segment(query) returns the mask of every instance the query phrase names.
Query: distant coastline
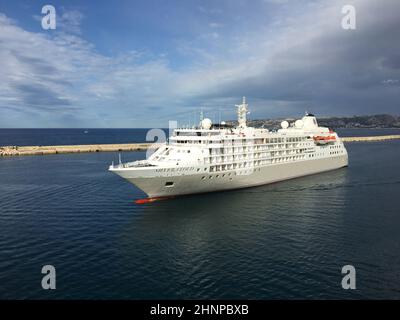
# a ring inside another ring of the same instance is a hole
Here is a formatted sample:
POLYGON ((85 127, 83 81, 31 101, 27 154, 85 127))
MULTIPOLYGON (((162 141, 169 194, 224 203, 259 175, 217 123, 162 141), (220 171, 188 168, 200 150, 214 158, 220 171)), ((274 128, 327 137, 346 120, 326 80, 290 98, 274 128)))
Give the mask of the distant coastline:
MULTIPOLYGON (((400 116, 385 114, 377 114, 373 115, 360 115, 337 117, 339 116, 323 117, 317 117, 319 125, 332 128, 343 129, 400 129, 400 116)), ((130 130, 134 129, 141 130, 150 130, 154 128, 123 128, 113 127, 109 128, 93 127, 71 128, 64 127, 56 128, 18 128, 8 127, 6 128, 0 128, 0 130, 81 130, 85 133, 89 133, 92 129, 99 130, 130 130)), ((291 122, 297 120, 296 118, 285 117, 285 118, 248 119, 247 120, 248 126, 257 127, 263 127, 270 129, 275 129, 280 128, 280 123, 284 120, 291 122)), ((226 123, 230 125, 237 125, 237 120, 227 120, 226 123)), ((160 128, 167 132, 169 128, 160 128)))
MULTIPOLYGON (((400 129, 400 116, 397 116, 385 114, 379 114, 375 115, 356 116, 344 117, 322 117, 318 118, 319 125, 332 128, 353 129, 400 129)), ((281 121, 286 120, 290 121, 294 121, 297 119, 287 118, 281 118, 277 119, 260 119, 248 120, 248 125, 255 127, 264 127, 274 129, 280 128, 281 121)), ((235 125, 237 121, 227 121, 228 124, 235 125)))

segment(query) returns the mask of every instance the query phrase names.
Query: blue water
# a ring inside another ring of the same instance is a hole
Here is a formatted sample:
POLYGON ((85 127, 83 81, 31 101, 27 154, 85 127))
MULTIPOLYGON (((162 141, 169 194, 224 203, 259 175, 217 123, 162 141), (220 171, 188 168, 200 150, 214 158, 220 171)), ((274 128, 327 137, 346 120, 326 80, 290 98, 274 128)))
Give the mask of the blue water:
MULTIPOLYGON (((132 143, 137 143, 146 141, 146 134, 151 129, 86 129, 0 129, 0 146, 16 146, 59 145, 94 144, 132 143)), ((358 136, 379 135, 400 134, 400 129, 336 129, 340 136, 358 136)), ((168 129, 163 129, 167 136, 168 129)))
MULTIPOLYGON (((255 299, 340 298, 350 299, 365 298, 400 298, 400 161, 400 141, 347 144, 350 160, 348 168, 255 188, 172 199, 137 206, 133 200, 144 197, 143 193, 122 179, 106 170, 110 162, 117 159, 116 153, 73 154, 0 158, 0 298, 63 299, 235 298, 255 299), (41 267, 47 264, 55 265, 57 272, 57 289, 51 292, 41 289, 41 267), (353 264, 357 271, 357 290, 347 292, 341 288, 341 266, 353 264)), ((123 153, 124 160, 142 159, 145 153, 123 153)))
POLYGON ((16 146, 59 145, 95 144, 131 143, 137 143, 146 141, 146 135, 149 129, 0 129, 0 146, 16 146))
POLYGON ((334 130, 339 134, 339 136, 347 137, 362 136, 370 136, 391 135, 399 135, 400 133, 400 128, 383 128, 385 129, 379 128, 375 129, 357 128, 352 129, 346 128, 339 128, 334 130))

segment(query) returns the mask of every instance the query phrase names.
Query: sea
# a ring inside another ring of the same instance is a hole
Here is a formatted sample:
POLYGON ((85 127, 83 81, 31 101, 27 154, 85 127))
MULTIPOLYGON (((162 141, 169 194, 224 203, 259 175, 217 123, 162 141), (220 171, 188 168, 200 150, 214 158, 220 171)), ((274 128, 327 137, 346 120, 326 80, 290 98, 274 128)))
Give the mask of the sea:
MULTIPOLYGON (((382 142, 348 143, 349 167, 341 169, 264 186, 239 190, 181 197, 144 204, 135 204, 135 200, 144 198, 145 194, 126 181, 107 171, 109 164, 118 160, 118 153, 65 154, 0 158, 0 299, 400 299, 400 140, 382 142), (42 268, 50 264, 56 269, 56 290, 42 289, 42 268), (342 267, 352 265, 356 272, 356 289, 342 288, 342 267)), ((144 142, 147 129, 84 129, 0 129, 0 145, 51 145, 144 142)), ((337 129, 341 136, 362 136, 400 133, 397 129, 337 129)), ((144 159, 145 152, 122 152, 122 161, 144 159)))

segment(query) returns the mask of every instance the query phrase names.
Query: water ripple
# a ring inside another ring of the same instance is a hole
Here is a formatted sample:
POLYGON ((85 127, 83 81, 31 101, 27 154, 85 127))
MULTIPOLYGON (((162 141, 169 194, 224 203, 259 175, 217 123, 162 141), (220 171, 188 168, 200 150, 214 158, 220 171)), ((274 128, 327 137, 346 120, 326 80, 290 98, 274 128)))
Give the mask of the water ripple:
MULTIPOLYGON (((183 197, 139 206, 132 201, 143 197, 143 193, 105 169, 117 155, 110 153, 0 159, 0 226, 0 280, 3 285, 0 289, 0 298, 131 299, 156 298, 234 298, 253 299, 302 298, 325 299, 348 298, 400 298, 400 239, 398 235, 400 220, 397 210, 399 206, 400 165, 392 149, 370 144, 354 144, 349 147, 351 164, 349 168, 260 187, 205 195, 183 197), (58 290, 50 296, 40 288, 41 268, 45 264, 56 265, 58 290), (347 263, 357 266, 357 292, 346 292, 341 289, 341 267, 347 263), (387 164, 378 173, 365 169, 379 161, 387 164), (365 148, 379 148, 379 152, 366 152, 365 148)), ((133 159, 143 157, 142 153, 127 153, 124 157, 133 159)))

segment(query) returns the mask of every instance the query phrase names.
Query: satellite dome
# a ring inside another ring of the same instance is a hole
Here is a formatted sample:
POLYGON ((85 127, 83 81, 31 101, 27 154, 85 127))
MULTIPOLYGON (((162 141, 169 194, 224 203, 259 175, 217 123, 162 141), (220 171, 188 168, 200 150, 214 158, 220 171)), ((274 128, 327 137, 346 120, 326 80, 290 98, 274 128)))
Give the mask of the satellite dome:
POLYGON ((227 122, 223 121, 222 120, 221 125, 226 125, 226 123, 227 122))
POLYGON ((295 123, 295 127, 298 129, 299 129, 303 128, 304 124, 305 123, 301 120, 297 120, 295 123))
POLYGON ((287 129, 289 126, 288 120, 287 122, 286 120, 281 122, 281 126, 283 129, 287 129))
POLYGON ((210 129, 212 125, 212 121, 208 118, 206 118, 202 120, 201 123, 201 127, 202 129, 209 130, 210 129))

